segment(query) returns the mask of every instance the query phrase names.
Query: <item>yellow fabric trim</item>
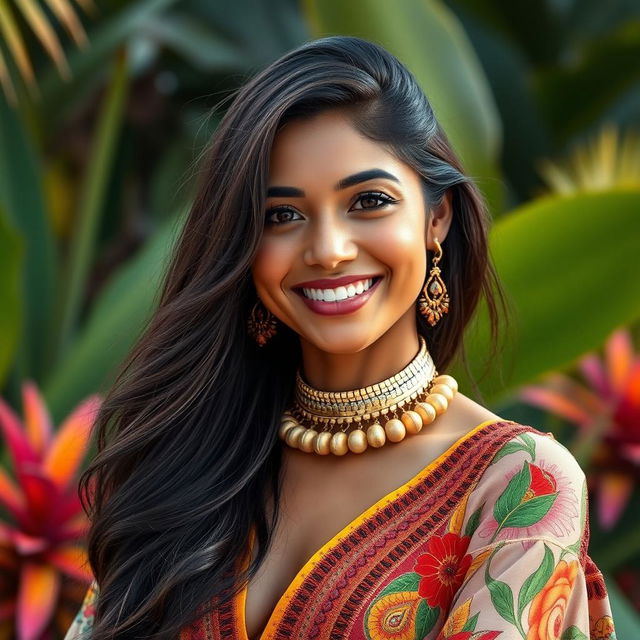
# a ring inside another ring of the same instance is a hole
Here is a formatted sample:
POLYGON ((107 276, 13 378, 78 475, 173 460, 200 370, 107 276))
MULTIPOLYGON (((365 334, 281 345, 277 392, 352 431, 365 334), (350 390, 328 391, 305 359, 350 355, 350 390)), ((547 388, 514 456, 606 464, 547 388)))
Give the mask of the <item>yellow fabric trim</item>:
MULTIPOLYGON (((389 493, 379 500, 351 522, 318 549, 304 564, 282 595, 275 607, 259 640, 271 640, 292 593, 294 593, 316 564, 321 556, 340 539, 345 537, 375 513, 420 482, 461 444, 487 425, 499 422, 515 423, 515 420, 489 419, 476 426, 452 444, 449 448, 401 486, 389 493)), ((241 640, 249 640, 246 628, 246 601, 248 588, 246 584, 236 599, 236 612, 239 623, 239 632, 241 640)))
POLYGON ((239 593, 235 599, 235 607, 234 616, 237 621, 239 621, 238 628, 238 632, 240 640, 249 640, 248 638, 246 626, 246 610, 247 586, 245 586, 239 593))

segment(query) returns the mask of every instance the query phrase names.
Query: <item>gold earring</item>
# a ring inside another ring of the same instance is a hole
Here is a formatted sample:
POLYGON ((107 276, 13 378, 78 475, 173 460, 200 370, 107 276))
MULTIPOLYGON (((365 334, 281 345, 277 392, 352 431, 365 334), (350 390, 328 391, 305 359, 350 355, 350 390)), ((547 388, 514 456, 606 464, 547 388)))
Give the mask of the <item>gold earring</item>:
POLYGON ((437 238, 433 238, 439 253, 433 259, 433 265, 429 277, 424 286, 418 301, 420 313, 425 317, 431 326, 434 326, 449 309, 449 298, 445 284, 440 275, 441 269, 437 266, 442 256, 442 248, 437 238), (429 294, 433 295, 432 299, 429 294))
POLYGON ((276 325, 276 319, 270 311, 264 307, 258 298, 251 312, 248 322, 248 334, 257 342, 260 347, 264 346, 271 337, 276 334, 277 330, 276 325))

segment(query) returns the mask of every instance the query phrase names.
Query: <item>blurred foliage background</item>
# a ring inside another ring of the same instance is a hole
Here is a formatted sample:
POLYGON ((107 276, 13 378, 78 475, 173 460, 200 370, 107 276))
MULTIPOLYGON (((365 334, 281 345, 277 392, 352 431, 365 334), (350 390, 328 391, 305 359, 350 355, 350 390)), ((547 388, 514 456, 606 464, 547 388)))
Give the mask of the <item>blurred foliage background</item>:
MULTIPOLYGON (((197 0, 77 0, 0 0, 0 396, 0 638, 60 638, 75 615, 89 581, 81 538, 85 520, 77 502, 75 476, 90 455, 87 432, 101 395, 153 309, 159 279, 191 198, 196 159, 223 114, 213 106, 265 65, 304 41, 329 34, 350 34, 377 41, 399 57, 415 74, 465 166, 487 198, 494 219, 491 253, 511 300, 513 314, 500 360, 486 367, 487 317, 483 306, 469 329, 467 348, 484 403, 501 415, 550 431, 576 455, 590 480, 591 555, 606 576, 619 640, 640 637, 640 585, 640 321, 640 4, 632 0, 534 0, 526 4, 494 0, 351 0, 237 0, 232 3, 197 0)), ((454 368, 463 388, 472 382, 454 368)))

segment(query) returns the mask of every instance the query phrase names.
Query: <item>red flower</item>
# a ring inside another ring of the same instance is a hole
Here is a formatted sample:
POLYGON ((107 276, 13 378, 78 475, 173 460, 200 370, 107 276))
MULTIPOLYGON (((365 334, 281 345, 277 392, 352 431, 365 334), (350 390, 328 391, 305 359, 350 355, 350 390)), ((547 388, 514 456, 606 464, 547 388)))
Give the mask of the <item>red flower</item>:
POLYGON ((443 537, 433 537, 429 540, 426 553, 418 557, 414 570, 423 577, 419 584, 419 595, 424 598, 429 606, 433 607, 440 606, 447 610, 450 603, 463 581, 472 559, 471 555, 466 553, 470 540, 469 536, 459 536, 450 532, 443 537))

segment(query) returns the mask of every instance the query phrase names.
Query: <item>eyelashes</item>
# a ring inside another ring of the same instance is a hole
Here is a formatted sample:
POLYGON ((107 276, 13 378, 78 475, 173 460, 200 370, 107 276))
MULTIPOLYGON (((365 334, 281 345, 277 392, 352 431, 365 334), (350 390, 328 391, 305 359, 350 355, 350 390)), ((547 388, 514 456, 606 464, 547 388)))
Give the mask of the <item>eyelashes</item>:
MULTIPOLYGON (((265 224, 273 226, 279 226, 295 220, 292 216, 299 214, 296 209, 287 205, 280 205, 266 209, 265 216, 265 224), (283 220, 277 221, 272 218, 280 213, 290 214, 288 218, 283 220)), ((374 191, 360 193, 355 200, 356 203, 365 200, 377 200, 383 203, 374 206, 355 208, 355 210, 364 211, 375 211, 384 207, 390 204, 395 204, 399 201, 382 192, 374 191)))

